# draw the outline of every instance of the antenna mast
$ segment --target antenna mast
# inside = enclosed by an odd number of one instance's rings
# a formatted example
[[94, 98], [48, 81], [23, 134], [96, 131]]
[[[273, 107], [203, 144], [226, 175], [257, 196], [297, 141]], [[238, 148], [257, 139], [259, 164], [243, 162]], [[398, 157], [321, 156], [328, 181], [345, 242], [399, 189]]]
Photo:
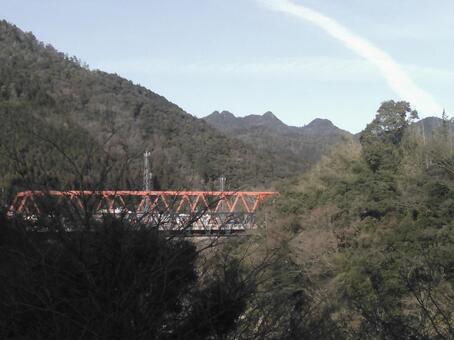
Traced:
[[149, 151], [145, 151], [144, 156], [144, 179], [143, 177], [144, 189], [146, 191], [150, 191], [152, 187], [152, 173], [150, 170], [150, 164], [149, 159], [150, 155], [151, 155]]
[[222, 175], [219, 180], [220, 182], [220, 191], [222, 192], [226, 191], [225, 190], [226, 177]]

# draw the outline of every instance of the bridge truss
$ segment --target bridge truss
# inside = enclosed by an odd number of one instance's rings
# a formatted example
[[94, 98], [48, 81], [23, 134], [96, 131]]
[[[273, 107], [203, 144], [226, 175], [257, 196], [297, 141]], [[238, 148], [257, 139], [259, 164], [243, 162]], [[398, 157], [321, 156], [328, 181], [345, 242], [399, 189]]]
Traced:
[[26, 191], [17, 193], [9, 209], [9, 215], [20, 215], [29, 218], [35, 218], [40, 215], [49, 213], [49, 207], [64, 206], [80, 212], [86, 211], [98, 218], [108, 215], [121, 216], [135, 222], [140, 222], [163, 231], [172, 232], [184, 232], [189, 235], [210, 234], [229, 234], [247, 231], [256, 227], [255, 220], [255, 215], [258, 208], [263, 201], [275, 195], [275, 192], [193, 191]]

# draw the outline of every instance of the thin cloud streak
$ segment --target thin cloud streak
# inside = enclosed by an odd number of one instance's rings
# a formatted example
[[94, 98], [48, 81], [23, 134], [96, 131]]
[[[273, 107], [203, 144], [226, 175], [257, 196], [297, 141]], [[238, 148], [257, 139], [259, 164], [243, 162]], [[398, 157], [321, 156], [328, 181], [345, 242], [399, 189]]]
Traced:
[[376, 69], [367, 62], [361, 59], [346, 59], [319, 57], [312, 57], [308, 58], [279, 58], [248, 61], [242, 60], [237, 62], [224, 60], [216, 61], [209, 60], [203, 61], [192, 61], [153, 59], [140, 59], [108, 61], [94, 67], [113, 71], [122, 71], [154, 75], [202, 77], [221, 77], [225, 78], [234, 77], [276, 78], [283, 77], [304, 77], [323, 81], [346, 80], [365, 81], [381, 77]]
[[370, 42], [347, 29], [335, 20], [307, 7], [292, 2], [288, 0], [257, 0], [268, 8], [277, 11], [299, 17], [314, 24], [339, 41], [348, 48], [377, 67], [380, 71], [390, 87], [401, 99], [408, 101], [417, 109], [425, 113], [432, 114], [437, 114], [441, 112], [442, 108], [431, 95], [416, 85], [414, 82], [393, 58]]
[[[207, 60], [201, 61], [173, 60], [165, 59], [139, 58], [120, 60], [106, 60], [97, 65], [92, 65], [92, 69], [100, 69], [112, 72], [131, 74], [140, 74], [152, 77], [157, 76], [183, 77], [230, 78], [234, 77], [241, 78], [245, 77], [262, 78], [297, 77], [314, 81], [326, 81], [375, 82], [382, 79], [381, 73], [368, 61], [360, 58], [352, 59], [325, 57], [305, 57], [303, 58], [278, 58], [235, 62], [222, 60], [218, 61]], [[454, 81], [454, 72], [446, 70], [416, 65], [400, 65], [404, 71], [423, 82]]]

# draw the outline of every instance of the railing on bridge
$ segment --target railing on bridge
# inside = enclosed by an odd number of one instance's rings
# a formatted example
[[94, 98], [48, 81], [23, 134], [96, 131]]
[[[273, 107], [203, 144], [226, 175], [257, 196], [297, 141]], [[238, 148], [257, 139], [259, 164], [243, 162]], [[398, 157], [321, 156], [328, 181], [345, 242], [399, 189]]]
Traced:
[[88, 209], [94, 216], [100, 217], [104, 215], [113, 214], [144, 222], [148, 225], [156, 226], [163, 231], [185, 231], [189, 234], [219, 234], [243, 232], [255, 227], [255, 214], [260, 204], [266, 199], [277, 194], [273, 192], [190, 191], [26, 191], [17, 193], [9, 209], [9, 215], [21, 215], [30, 218], [46, 212], [49, 206], [60, 205], [64, 204], [81, 211]]

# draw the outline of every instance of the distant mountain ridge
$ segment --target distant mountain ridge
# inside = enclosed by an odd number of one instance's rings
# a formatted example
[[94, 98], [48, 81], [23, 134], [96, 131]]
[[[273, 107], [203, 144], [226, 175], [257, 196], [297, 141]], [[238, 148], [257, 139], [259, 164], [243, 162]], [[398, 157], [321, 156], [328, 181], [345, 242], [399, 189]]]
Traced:
[[242, 117], [238, 117], [228, 111], [214, 111], [213, 113], [203, 118], [206, 122], [220, 130], [229, 131], [247, 129], [254, 127], [264, 127], [274, 129], [284, 129], [304, 133], [310, 132], [327, 134], [334, 133], [339, 133], [352, 134], [347, 131], [341, 129], [335, 126], [330, 120], [321, 118], [316, 118], [306, 125], [300, 127], [285, 125], [273, 112], [268, 111], [261, 115], [257, 114], [253, 114]]
[[242, 130], [251, 128], [256, 127], [260, 127], [276, 129], [279, 128], [286, 128], [287, 126], [275, 116], [272, 112], [268, 111], [262, 115], [250, 115], [243, 117], [237, 117], [232, 113], [228, 111], [214, 111], [213, 113], [203, 118], [206, 122], [215, 127], [219, 130], [224, 132]]
[[316, 118], [307, 125], [301, 127], [289, 126], [284, 123], [271, 112], [266, 112], [262, 115], [250, 115], [243, 117], [237, 117], [232, 113], [228, 111], [214, 111], [213, 113], [203, 118], [208, 124], [227, 135], [231, 138], [235, 138], [252, 147], [256, 147], [266, 151], [270, 154], [277, 155], [279, 162], [285, 162], [289, 164], [289, 169], [294, 172], [305, 171], [313, 165], [327, 152], [334, 146], [353, 136], [352, 134], [337, 127], [333, 123], [327, 119]]
[[[418, 127], [416, 128], [418, 128], [428, 136], [430, 136], [438, 129], [442, 126], [443, 122], [444, 121], [440, 118], [431, 116], [433, 117], [429, 117], [423, 118], [416, 122], [411, 125]], [[454, 128], [453, 126], [453, 130], [454, 132]]]

